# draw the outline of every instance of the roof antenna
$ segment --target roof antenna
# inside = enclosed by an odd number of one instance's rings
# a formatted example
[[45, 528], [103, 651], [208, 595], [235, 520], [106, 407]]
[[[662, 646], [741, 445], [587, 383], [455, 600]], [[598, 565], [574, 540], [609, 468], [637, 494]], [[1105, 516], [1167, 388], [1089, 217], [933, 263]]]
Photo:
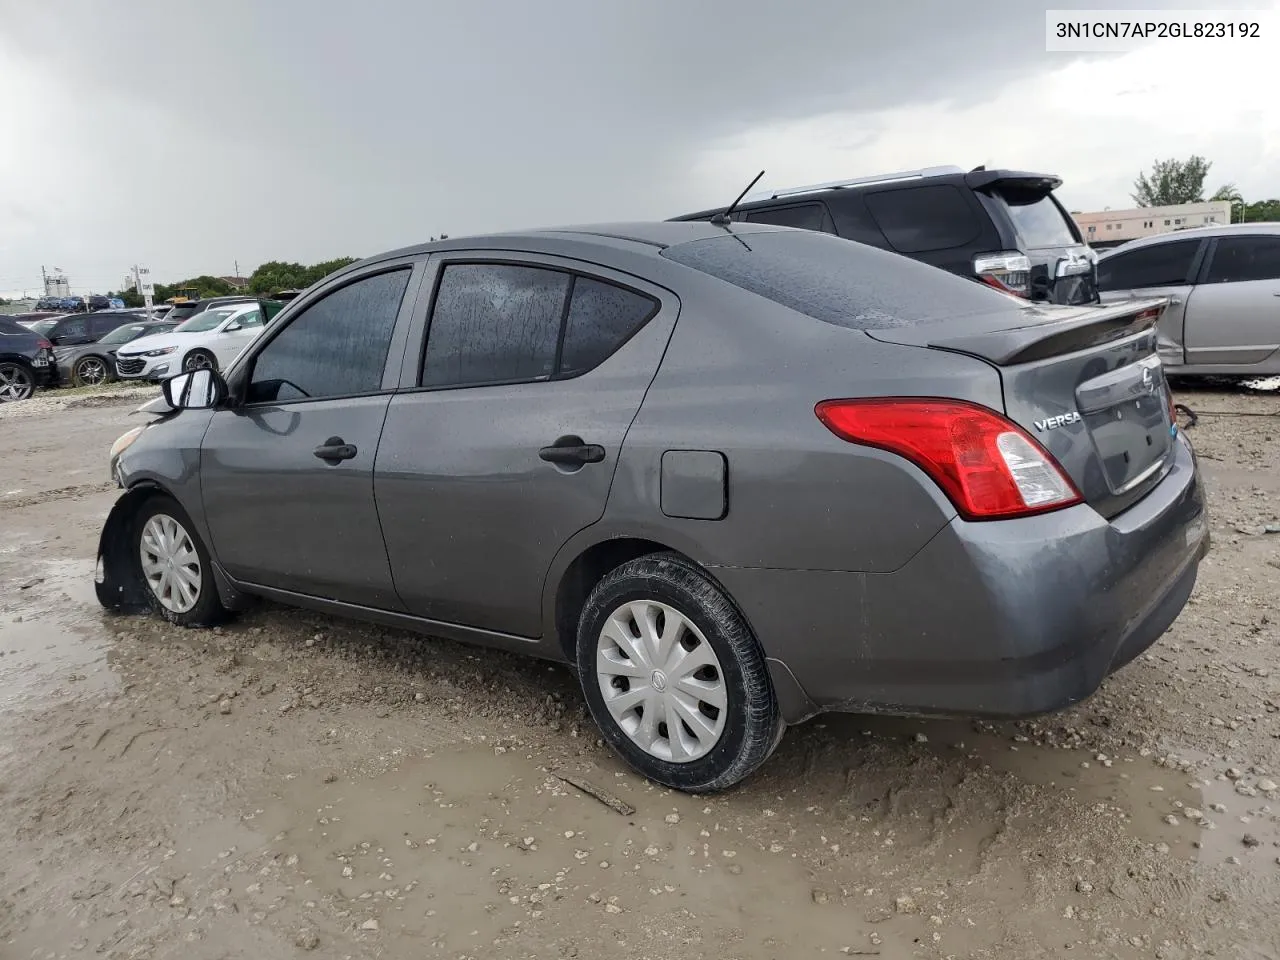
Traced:
[[729, 206], [723, 212], [711, 217], [710, 223], [723, 226], [731, 222], [730, 217], [739, 204], [746, 195], [764, 175], [766, 171], [762, 170], [756, 176]]

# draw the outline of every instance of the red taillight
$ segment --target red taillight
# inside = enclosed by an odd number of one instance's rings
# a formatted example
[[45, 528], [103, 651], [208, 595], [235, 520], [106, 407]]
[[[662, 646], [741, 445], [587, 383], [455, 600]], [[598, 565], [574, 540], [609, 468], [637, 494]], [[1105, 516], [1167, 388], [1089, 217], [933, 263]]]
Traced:
[[814, 409], [818, 417], [838, 438], [888, 451], [914, 462], [945, 492], [962, 516], [972, 521], [1017, 517], [1058, 509], [1081, 502], [1079, 491], [1060, 469], [1050, 454], [1021, 428], [989, 408], [963, 401], [925, 398], [878, 398], [823, 401]]
[[40, 338], [37, 342], [38, 349], [45, 349], [52, 350], [52, 344], [48, 339]]

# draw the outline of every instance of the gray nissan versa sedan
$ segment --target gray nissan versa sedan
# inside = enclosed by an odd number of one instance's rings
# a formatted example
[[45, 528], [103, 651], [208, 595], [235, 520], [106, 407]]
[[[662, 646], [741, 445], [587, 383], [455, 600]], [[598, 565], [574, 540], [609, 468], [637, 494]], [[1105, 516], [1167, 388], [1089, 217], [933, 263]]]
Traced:
[[271, 327], [222, 373], [202, 370], [166, 381], [159, 419], [122, 437], [113, 448], [112, 473], [124, 490], [102, 532], [97, 580], [100, 600], [117, 611], [151, 607], [178, 625], [210, 625], [258, 597], [572, 663], [603, 735], [630, 764], [657, 782], [695, 792], [739, 782], [770, 755], [786, 726], [827, 710], [931, 714], [1028, 715], [1081, 701], [1170, 627], [1189, 596], [1209, 540], [1196, 458], [1177, 425], [1155, 347], [1159, 301], [1103, 308], [1038, 305], [903, 257], [821, 233], [763, 225], [681, 222], [564, 228], [444, 241], [396, 251], [346, 267], [290, 302]]

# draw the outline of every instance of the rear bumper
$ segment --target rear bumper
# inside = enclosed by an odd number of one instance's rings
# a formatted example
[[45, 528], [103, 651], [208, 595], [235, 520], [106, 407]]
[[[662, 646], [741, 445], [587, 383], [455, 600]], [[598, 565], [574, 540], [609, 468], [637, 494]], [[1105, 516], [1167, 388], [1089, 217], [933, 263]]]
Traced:
[[56, 363], [51, 363], [45, 366], [31, 366], [33, 373], [36, 386], [44, 388], [56, 386], [58, 382], [58, 369]]
[[1168, 629], [1187, 602], [1209, 542], [1203, 488], [1191, 446], [1180, 436], [1172, 470], [1158, 486], [1132, 508], [1108, 522], [1088, 506], [1007, 522], [971, 523], [956, 519], [903, 567], [889, 574], [720, 568], [714, 571], [744, 610], [768, 656], [787, 670], [775, 669], [778, 680], [792, 676], [804, 693], [788, 711], [791, 722], [823, 710], [930, 715], [1026, 716], [1058, 710], [1091, 696], [1108, 674], [1136, 657]]

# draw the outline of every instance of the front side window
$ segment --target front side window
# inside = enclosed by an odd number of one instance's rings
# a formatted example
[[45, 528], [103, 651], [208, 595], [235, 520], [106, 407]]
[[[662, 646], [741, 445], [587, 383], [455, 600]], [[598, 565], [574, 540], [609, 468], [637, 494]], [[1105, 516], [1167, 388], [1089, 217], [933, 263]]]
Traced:
[[74, 318], [59, 323], [54, 331], [54, 335], [59, 338], [78, 337], [86, 335], [88, 324], [86, 318]]
[[1103, 291], [1122, 290], [1181, 285], [1187, 283], [1192, 263], [1198, 250], [1200, 240], [1184, 240], [1175, 242], [1158, 244], [1105, 258], [1097, 264], [1098, 288]]
[[1206, 277], [1206, 283], [1269, 281], [1280, 279], [1280, 236], [1239, 236], [1220, 238]]
[[260, 310], [255, 309], [236, 316], [234, 322], [239, 324], [243, 328], [254, 328], [262, 326], [262, 316]]
[[358, 279], [323, 297], [300, 312], [255, 357], [246, 397], [248, 403], [284, 402], [375, 393], [380, 390], [395, 324], [411, 273], [410, 267]]

